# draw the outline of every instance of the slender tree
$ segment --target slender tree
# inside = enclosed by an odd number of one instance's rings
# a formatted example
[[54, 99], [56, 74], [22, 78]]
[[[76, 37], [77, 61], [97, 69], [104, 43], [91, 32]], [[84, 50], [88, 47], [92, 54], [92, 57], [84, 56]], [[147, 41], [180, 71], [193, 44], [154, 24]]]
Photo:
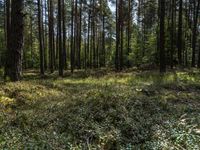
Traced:
[[119, 70], [119, 27], [120, 29], [119, 22], [119, 12], [118, 8], [119, 4], [118, 6], [118, 0], [116, 0], [116, 45], [115, 60], [115, 69], [118, 70]]
[[[128, 55], [129, 56], [130, 52], [130, 48], [131, 50], [130, 46], [131, 34], [131, 28], [130, 30], [131, 24], [131, 0], [128, 0], [128, 18], [127, 16], [128, 21], [127, 34], [127, 57]], [[130, 62], [128, 57], [127, 66], [128, 67], [130, 67]]]
[[159, 43], [160, 47], [159, 51], [160, 49], [160, 72], [162, 73], [166, 72], [165, 56], [165, 0], [159, 0], [160, 6], [160, 16], [159, 14], [160, 18], [160, 35], [159, 33], [160, 37], [159, 38], [160, 42]]
[[119, 62], [120, 68], [121, 71], [123, 68], [123, 64], [124, 66], [123, 61], [124, 61], [123, 56], [124, 58], [123, 53], [123, 48], [124, 40], [123, 42], [124, 36], [123, 32], [124, 34], [124, 22], [123, 18], [124, 14], [123, 9], [123, 0], [120, 0], [119, 3], [119, 21], [120, 29], [119, 27], [120, 33], [120, 38], [119, 36], [120, 40], [120, 47], [119, 60], [120, 64]]
[[39, 0], [37, 1], [38, 9], [38, 23], [39, 37], [39, 42], [40, 56], [40, 74], [43, 75], [44, 75], [44, 50], [43, 35], [42, 37], [43, 33], [42, 30], [43, 18], [42, 20], [43, 16], [42, 18], [41, 7], [42, 6], [41, 3], [43, 1]]
[[177, 42], [178, 48], [178, 59], [179, 65], [182, 65], [182, 52], [183, 50], [182, 51], [183, 45], [182, 39], [183, 37], [182, 31], [183, 33], [182, 28], [183, 16], [182, 15], [183, 7], [182, 9], [183, 5], [183, 0], [179, 0], [179, 14], [178, 29], [178, 42], [177, 40], [178, 44]]
[[49, 27], [49, 68], [51, 73], [55, 72], [54, 71], [54, 58], [55, 60], [54, 55], [55, 55], [54, 52], [55, 51], [54, 48], [54, 18], [53, 13], [54, 15], [53, 1], [51, 0], [49, 0], [49, 14], [48, 12], [49, 18], [49, 25], [48, 23]]
[[59, 57], [59, 75], [62, 76], [63, 76], [63, 52], [62, 37], [62, 1], [60, 0], [58, 0], [58, 43]]
[[7, 50], [6, 55], [7, 59], [6, 57], [7, 60], [5, 64], [5, 69], [4, 73], [5, 72], [4, 76], [5, 78], [8, 74], [9, 56], [9, 51], [10, 39], [11, 23], [11, 2], [10, 0], [6, 0], [5, 5], [6, 9], [5, 7], [6, 12], [5, 27], [6, 35], [5, 33], [6, 45]]
[[91, 20], [91, 11], [89, 8], [88, 13], [88, 26], [87, 33], [88, 31], [87, 36], [87, 58], [88, 58], [86, 63], [88, 67], [89, 65], [91, 68], [91, 64], [90, 61], [91, 63], [90, 58], [90, 52], [91, 54], [90, 49], [90, 34]]
[[174, 19], [175, 11], [175, 0], [171, 0], [171, 27], [170, 38], [171, 44], [170, 49], [171, 47], [170, 52], [170, 64], [171, 70], [173, 67], [173, 60], [175, 48], [174, 47], [174, 33], [175, 23]]
[[74, 57], [75, 57], [74, 53], [75, 55], [74, 50], [74, 0], [72, 0], [71, 11], [71, 55], [70, 53], [71, 57], [70, 61], [71, 63], [71, 71], [73, 74], [74, 68]]
[[62, 36], [63, 42], [62, 40], [63, 46], [63, 62], [64, 68], [67, 68], [67, 58], [66, 54], [67, 56], [66, 49], [66, 15], [65, 4], [65, 0], [62, 0], [62, 17], [63, 25], [62, 23], [63, 33], [63, 38]]

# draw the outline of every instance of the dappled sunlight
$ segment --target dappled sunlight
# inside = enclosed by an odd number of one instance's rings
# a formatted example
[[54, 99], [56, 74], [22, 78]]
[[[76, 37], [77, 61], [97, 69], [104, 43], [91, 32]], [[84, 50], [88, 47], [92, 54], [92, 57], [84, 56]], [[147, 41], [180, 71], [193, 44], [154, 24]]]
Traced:
[[10, 104], [13, 104], [14, 103], [14, 99], [12, 98], [11, 98], [4, 96], [1, 95], [0, 98], [0, 105], [2, 105], [6, 106]]
[[72, 78], [60, 80], [55, 80], [54, 83], [57, 84], [61, 83], [62, 84], [64, 83], [69, 84], [67, 83], [72, 84], [97, 84], [95, 85], [110, 84], [116, 83], [123, 84], [128, 84], [128, 83], [131, 78], [130, 76], [121, 77], [113, 76], [105, 76], [102, 78], [98, 78], [90, 77], [83, 79], [74, 79]]
[[5, 142], [8, 138], [10, 140], [2, 146], [15, 145], [17, 150], [20, 147], [31, 147], [31, 145], [41, 145], [53, 149], [59, 146], [63, 148], [80, 149], [97, 146], [101, 148], [108, 147], [138, 149], [149, 149], [157, 147], [159, 149], [171, 147], [177, 149], [181, 148], [188, 149], [192, 149], [199, 146], [199, 128], [200, 117], [199, 119], [200, 107], [199, 102], [200, 98], [199, 91], [200, 91], [197, 73], [189, 74], [182, 72], [172, 73], [170, 72], [162, 76], [156, 72], [151, 73], [149, 72], [144, 73], [136, 72], [115, 73], [111, 72], [99, 77], [88, 74], [84, 77], [80, 77], [77, 72], [78, 77], [68, 76], [61, 78], [57, 78], [55, 74], [45, 80], [33, 74], [34, 78], [25, 77], [26, 80], [20, 82], [14, 83], [9, 82], [1, 84], [0, 91], [0, 110], [1, 132], [0, 139]]
[[48, 101], [52, 99], [56, 99], [56, 97], [60, 97], [64, 95], [62, 92], [55, 89], [51, 89], [41, 85], [36, 82], [24, 81], [12, 84], [14, 83], [7, 83], [1, 87], [1, 91], [5, 92], [4, 93], [2, 97], [7, 97], [7, 99], [12, 99], [13, 102], [18, 105], [22, 105], [22, 106], [26, 104], [29, 105], [31, 105], [35, 103], [38, 103], [38, 101]]

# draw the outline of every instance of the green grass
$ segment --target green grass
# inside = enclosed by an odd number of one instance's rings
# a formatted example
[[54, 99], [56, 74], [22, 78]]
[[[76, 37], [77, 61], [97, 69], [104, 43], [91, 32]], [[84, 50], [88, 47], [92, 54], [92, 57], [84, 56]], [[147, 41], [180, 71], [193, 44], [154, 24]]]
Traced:
[[15, 83], [7, 82], [0, 82], [0, 149], [62, 149], [127, 149], [188, 149], [186, 150], [200, 149], [200, 72], [197, 70], [171, 72], [161, 76], [158, 72], [138, 71], [128, 71], [120, 73], [115, 73], [111, 71], [100, 70], [102, 71], [91, 71], [87, 72], [81, 71], [77, 72], [73, 75], [67, 72], [64, 78], [59, 78], [54, 74], [40, 78], [37, 74], [37, 72], [31, 71], [25, 73], [23, 81]]

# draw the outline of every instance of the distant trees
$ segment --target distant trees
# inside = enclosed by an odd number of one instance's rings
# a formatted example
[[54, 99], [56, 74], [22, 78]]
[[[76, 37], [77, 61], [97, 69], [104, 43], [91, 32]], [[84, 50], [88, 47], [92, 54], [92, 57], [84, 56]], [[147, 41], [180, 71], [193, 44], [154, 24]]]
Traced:
[[[115, 66], [116, 70], [122, 70], [126, 65], [126, 67], [130, 67], [129, 54], [130, 56], [131, 50], [131, 31], [132, 13], [133, 1], [131, 0], [126, 1], [126, 2], [122, 0], [117, 0], [116, 3], [116, 41], [115, 60]], [[125, 59], [125, 55], [127, 59], [125, 64], [125, 62], [124, 57]], [[125, 43], [126, 45], [126, 52], [125, 49]], [[126, 37], [125, 35], [126, 32]]]
[[[192, 0], [167, 0], [163, 1], [159, 0], [140, 0], [136, 1], [132, 0], [118, 0], [114, 1], [108, 0], [93, 0], [89, 1], [79, 0], [38, 0], [36, 1], [25, 1], [26, 9], [24, 9], [26, 15], [24, 17], [25, 29], [23, 34], [25, 47], [23, 51], [18, 49], [21, 53], [19, 62], [23, 62], [19, 70], [30, 68], [39, 68], [42, 76], [48, 71], [52, 73], [57, 70], [60, 76], [63, 76], [65, 70], [70, 69], [72, 73], [77, 69], [95, 69], [103, 67], [113, 67], [118, 71], [134, 66], [142, 68], [144, 64], [151, 66], [160, 66], [160, 71], [164, 73], [169, 66], [172, 69], [180, 66], [183, 67], [200, 67], [200, 57], [199, 30], [200, 2]], [[7, 60], [5, 64], [5, 76], [9, 76], [10, 69], [13, 64], [10, 60], [11, 56], [10, 50], [13, 50], [12, 36], [15, 28], [11, 27], [13, 22], [12, 17], [12, 5], [15, 1], [8, 0], [6, 1], [0, 1], [0, 11], [5, 13], [0, 14], [1, 19], [0, 22], [0, 37], [4, 44], [0, 48], [0, 67], [2, 64], [3, 60]], [[17, 34], [21, 35], [21, 29]], [[7, 55], [5, 58], [5, 51]]]
[[[166, 61], [165, 61], [166, 65], [170, 65], [171, 69], [172, 68], [178, 64], [183, 67], [185, 66], [188, 67], [188, 59], [190, 63], [191, 61], [191, 66], [194, 67], [200, 63], [199, 58], [197, 63], [197, 59], [196, 61], [197, 56], [196, 51], [197, 53], [197, 45], [200, 47], [200, 44], [197, 44], [197, 41], [198, 34], [197, 30], [200, 4], [199, 5], [200, 1], [193, 1], [189, 0], [185, 1], [180, 0], [177, 4], [176, 1], [172, 0], [169, 3], [165, 2], [165, 13], [163, 13], [169, 17], [169, 19], [164, 19], [164, 24], [161, 21], [162, 16], [161, 7], [161, 0], [160, 3], [160, 26], [160, 37], [159, 41], [160, 48], [160, 69], [163, 71], [161, 66], [163, 65], [164, 56], [161, 56], [163, 53], [161, 49], [163, 49], [162, 46], [162, 35], [166, 38], [165, 43], [165, 48], [163, 51], [165, 50], [165, 56], [166, 60], [169, 58], [170, 62]], [[161, 26], [165, 25], [164, 31], [167, 34], [163, 34], [162, 27]], [[169, 48], [167, 44], [170, 42], [170, 46]]]

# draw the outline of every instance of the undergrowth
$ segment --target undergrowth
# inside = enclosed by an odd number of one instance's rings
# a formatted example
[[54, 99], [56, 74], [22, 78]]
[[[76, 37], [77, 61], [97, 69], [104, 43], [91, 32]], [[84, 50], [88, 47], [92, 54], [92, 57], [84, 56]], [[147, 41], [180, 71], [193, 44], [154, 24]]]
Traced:
[[137, 149], [150, 149], [154, 150], [167, 149], [188, 149], [186, 150], [200, 149], [200, 73], [196, 70], [171, 72], [162, 76], [155, 72], [125, 71], [127, 72], [118, 73], [102, 70], [104, 71], [81, 72], [77, 72], [73, 75], [66, 73], [65, 78], [57, 78], [56, 73], [48, 76], [40, 77], [34, 72], [26, 72], [23, 81], [15, 83], [7, 82], [0, 82], [0, 149], [57, 149], [98, 149], [111, 150], [124, 149], [128, 150]]

